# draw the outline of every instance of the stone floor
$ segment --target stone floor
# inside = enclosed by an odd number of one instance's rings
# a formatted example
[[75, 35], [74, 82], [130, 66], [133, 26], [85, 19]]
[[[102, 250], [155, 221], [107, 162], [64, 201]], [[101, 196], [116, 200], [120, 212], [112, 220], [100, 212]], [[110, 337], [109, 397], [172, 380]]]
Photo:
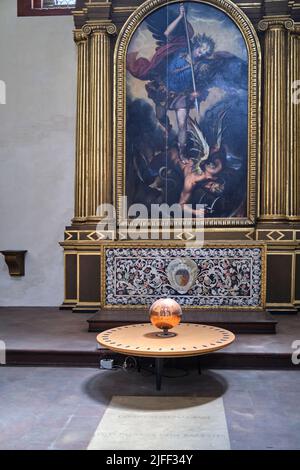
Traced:
[[[44, 307], [40, 308], [36, 307], [0, 307], [0, 340], [5, 341], [7, 349], [21, 350], [25, 349], [34, 350], [91, 351], [96, 350], [96, 334], [87, 332], [88, 325], [87, 320], [92, 314], [73, 313], [72, 311], [62, 311], [57, 308]], [[300, 339], [300, 320], [299, 315], [275, 315], [277, 322], [277, 334], [266, 335], [262, 334], [254, 335], [248, 334], [238, 335], [236, 341], [226, 349], [226, 352], [253, 353], [291, 353], [291, 345], [294, 340]]]
[[[156, 392], [154, 385], [154, 376], [147, 371], [142, 371], [139, 375], [135, 370], [128, 372], [121, 370], [105, 371], [89, 368], [62, 368], [0, 367], [0, 449], [86, 449], [113, 394], [130, 395], [202, 396], [223, 397], [227, 422], [232, 449], [300, 449], [300, 409], [299, 405], [300, 387], [300, 374], [296, 371], [249, 371], [234, 370], [219, 371], [207, 370], [200, 376], [193, 369], [183, 378], [164, 378], [162, 392]], [[173, 370], [173, 374], [180, 374], [179, 370]]]

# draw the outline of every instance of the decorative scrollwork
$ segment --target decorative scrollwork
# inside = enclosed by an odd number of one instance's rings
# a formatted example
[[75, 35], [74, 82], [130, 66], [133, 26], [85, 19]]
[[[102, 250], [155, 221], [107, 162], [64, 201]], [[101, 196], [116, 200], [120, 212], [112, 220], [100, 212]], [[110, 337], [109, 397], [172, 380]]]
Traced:
[[284, 24], [286, 29], [288, 30], [292, 30], [294, 27], [294, 20], [290, 19], [288, 19]]
[[89, 36], [92, 32], [92, 27], [88, 25], [84, 25], [82, 28], [82, 32], [87, 36]]
[[268, 21], [264, 20], [260, 20], [258, 24], [258, 30], [262, 32], [266, 31], [269, 27], [269, 25]]
[[106, 27], [106, 30], [108, 34], [113, 35], [117, 33], [117, 29], [115, 24], [112, 23]]
[[110, 23], [92, 24], [87, 24], [82, 27], [82, 32], [87, 36], [89, 36], [94, 33], [105, 33], [111, 35], [112, 35], [116, 34], [117, 30], [116, 26], [114, 23], [108, 22]]
[[192, 308], [197, 306], [214, 308], [261, 308], [264, 304], [265, 285], [264, 250], [263, 245], [211, 247], [199, 248], [188, 248], [172, 247], [157, 248], [144, 246], [136, 247], [110, 246], [106, 247], [103, 262], [104, 271], [102, 277], [105, 305], [120, 307], [124, 306], [139, 307], [149, 305], [158, 298], [171, 297], [182, 305]]
[[275, 27], [279, 27], [284, 28], [287, 30], [293, 30], [295, 25], [293, 19], [291, 18], [287, 18], [277, 17], [271, 16], [273, 17], [266, 17], [259, 21], [258, 26], [258, 30], [263, 32], [268, 30], [270, 28]]
[[81, 30], [75, 30], [74, 33], [74, 40], [76, 44], [78, 44], [86, 41], [88, 36], [87, 37], [86, 33]]

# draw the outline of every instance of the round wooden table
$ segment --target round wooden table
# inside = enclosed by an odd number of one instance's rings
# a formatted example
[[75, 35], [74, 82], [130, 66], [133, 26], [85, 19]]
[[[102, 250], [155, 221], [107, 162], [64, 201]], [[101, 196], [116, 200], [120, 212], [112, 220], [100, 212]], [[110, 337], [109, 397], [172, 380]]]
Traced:
[[161, 387], [161, 378], [164, 358], [197, 356], [213, 352], [226, 347], [234, 341], [235, 336], [232, 332], [218, 327], [206, 325], [187, 323], [181, 323], [171, 330], [177, 336], [164, 338], [156, 335], [161, 331], [156, 328], [150, 323], [145, 324], [136, 324], [109, 329], [101, 333], [97, 336], [97, 342], [102, 346], [118, 353], [140, 357], [151, 357], [155, 358], [156, 380], [156, 386], [159, 391]]

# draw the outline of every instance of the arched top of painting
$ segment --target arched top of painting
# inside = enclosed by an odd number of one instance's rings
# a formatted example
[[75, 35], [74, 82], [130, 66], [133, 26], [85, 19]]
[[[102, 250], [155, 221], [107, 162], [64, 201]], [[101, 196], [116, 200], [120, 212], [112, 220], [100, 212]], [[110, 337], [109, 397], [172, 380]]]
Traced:
[[[254, 28], [247, 16], [242, 11], [239, 7], [229, 0], [197, 0], [181, 2], [177, 0], [172, 1], [160, 0], [148, 0], [135, 10], [135, 11], [129, 18], [121, 30], [116, 46], [116, 59], [118, 59], [129, 51], [132, 43], [132, 38], [137, 45], [136, 36], [138, 35], [141, 42], [149, 41], [152, 42], [156, 39], [157, 45], [160, 40], [159, 36], [162, 29], [160, 10], [167, 7], [167, 12], [164, 16], [164, 20], [166, 28], [176, 15], [181, 3], [184, 5], [188, 22], [192, 25], [194, 35], [198, 33], [198, 29], [203, 34], [211, 35], [212, 27], [214, 30], [214, 35], [215, 51], [222, 50], [224, 43], [237, 56], [246, 61], [250, 52], [250, 59], [256, 58], [259, 53], [259, 42]], [[149, 19], [153, 26], [152, 35], [149, 30]], [[222, 25], [222, 34], [219, 28], [215, 28]]]

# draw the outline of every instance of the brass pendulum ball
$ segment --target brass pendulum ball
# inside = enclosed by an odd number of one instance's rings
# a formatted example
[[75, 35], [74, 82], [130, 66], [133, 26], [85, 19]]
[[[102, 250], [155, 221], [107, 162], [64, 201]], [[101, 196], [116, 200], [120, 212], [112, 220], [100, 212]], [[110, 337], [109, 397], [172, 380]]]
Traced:
[[170, 329], [176, 326], [180, 323], [182, 314], [182, 310], [179, 304], [174, 300], [170, 298], [164, 298], [156, 301], [151, 305], [149, 313], [150, 313], [150, 318], [152, 325], [164, 331], [157, 333], [157, 336], [166, 338], [176, 336], [176, 333], [169, 332]]

